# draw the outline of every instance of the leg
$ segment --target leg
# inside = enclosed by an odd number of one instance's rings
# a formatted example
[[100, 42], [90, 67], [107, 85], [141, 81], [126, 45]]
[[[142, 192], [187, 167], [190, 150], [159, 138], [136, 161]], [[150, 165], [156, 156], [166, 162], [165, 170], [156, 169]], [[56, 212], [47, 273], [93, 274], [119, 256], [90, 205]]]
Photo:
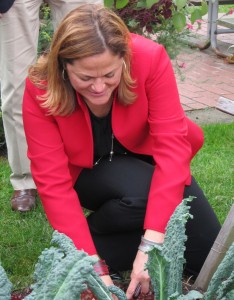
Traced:
[[78, 179], [75, 188], [77, 190], [82, 206], [94, 211], [88, 218], [88, 221], [93, 239], [98, 251], [99, 255], [106, 260], [107, 264], [116, 270], [124, 270], [131, 269], [143, 231], [143, 226], [146, 206], [150, 184], [154, 168], [153, 166], [138, 159], [124, 156], [114, 156], [111, 163], [107, 158], [91, 170], [84, 170]]
[[95, 0], [91, 1], [85, 0], [51, 0], [47, 1], [49, 2], [51, 9], [52, 15], [52, 19], [54, 28], [57, 28], [58, 25], [61, 20], [72, 10], [76, 8], [80, 5], [90, 3], [90, 2], [93, 3], [99, 4], [97, 3], [103, 4], [103, 0]]
[[[42, 0], [16, 0], [13, 5], [7, 13], [3, 14], [0, 20], [0, 55], [1, 74], [2, 112], [5, 135], [7, 146], [9, 163], [12, 171], [10, 180], [14, 189], [19, 191], [21, 199], [28, 199], [26, 195], [22, 195], [24, 190], [33, 189], [31, 192], [35, 194], [35, 185], [31, 176], [30, 165], [27, 155], [27, 146], [24, 133], [21, 108], [24, 89], [24, 83], [27, 75], [28, 67], [35, 62], [36, 58], [39, 27], [39, 8]], [[35, 199], [35, 195], [29, 195], [30, 200]]]
[[186, 227], [186, 233], [188, 237], [186, 244], [185, 258], [187, 262], [185, 268], [186, 272], [193, 275], [197, 276], [212, 246], [218, 234], [221, 227], [219, 222], [210, 205], [194, 178], [193, 177], [191, 185], [186, 187], [184, 194], [184, 198], [188, 198], [190, 196], [195, 196], [196, 198], [192, 201], [191, 206], [190, 212], [193, 216], [193, 219], [188, 220]]
[[[88, 221], [95, 244], [101, 257], [103, 257], [112, 268], [118, 270], [124, 270], [131, 269], [143, 232], [143, 227], [145, 211], [149, 189], [154, 167], [148, 164], [134, 158], [123, 157], [121, 158], [115, 157], [112, 163], [106, 160], [92, 170], [84, 170], [79, 178], [75, 187], [77, 191], [82, 205], [95, 212], [88, 217]], [[210, 249], [220, 229], [220, 225], [214, 213], [204, 195], [194, 179], [191, 185], [185, 188], [184, 198], [191, 196], [198, 197], [192, 202], [191, 209], [191, 214], [195, 217], [187, 222], [186, 231], [188, 237], [186, 248], [185, 257], [187, 261], [186, 267], [186, 271], [196, 275], [199, 272]]]

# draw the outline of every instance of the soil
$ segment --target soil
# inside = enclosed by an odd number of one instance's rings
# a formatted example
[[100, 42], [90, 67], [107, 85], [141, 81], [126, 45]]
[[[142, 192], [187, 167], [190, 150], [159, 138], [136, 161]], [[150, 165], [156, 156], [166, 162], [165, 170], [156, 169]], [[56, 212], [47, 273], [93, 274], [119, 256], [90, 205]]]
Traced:
[[[28, 295], [32, 292], [31, 291], [30, 289], [24, 289], [26, 290], [15, 292], [13, 292], [11, 296], [11, 300], [22, 300]], [[183, 290], [184, 294], [188, 293], [192, 288], [193, 281], [191, 277], [184, 277], [183, 280]], [[84, 300], [97, 300], [97, 297], [93, 295], [93, 293], [88, 289], [81, 294], [81, 299]], [[136, 299], [141, 300], [154, 300], [154, 294], [152, 290], [152, 288], [149, 293], [146, 295], [141, 295]], [[122, 282], [124, 283], [116, 282], [115, 281], [115, 285], [120, 288], [124, 291], [126, 291], [128, 284], [128, 282]]]
[[25, 297], [31, 293], [31, 290], [30, 289], [26, 289], [22, 291], [17, 291], [12, 293], [11, 296], [11, 300], [21, 300], [25, 298]]

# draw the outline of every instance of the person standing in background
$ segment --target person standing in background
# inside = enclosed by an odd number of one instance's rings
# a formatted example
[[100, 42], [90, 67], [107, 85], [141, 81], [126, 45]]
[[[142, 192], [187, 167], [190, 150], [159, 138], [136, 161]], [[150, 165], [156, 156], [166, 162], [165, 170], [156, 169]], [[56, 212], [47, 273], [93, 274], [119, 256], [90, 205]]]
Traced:
[[[10, 179], [14, 191], [11, 200], [11, 206], [13, 210], [24, 212], [29, 211], [36, 207], [36, 189], [34, 181], [31, 174], [29, 161], [27, 157], [27, 145], [24, 132], [22, 118], [22, 101], [25, 82], [29, 66], [35, 63], [37, 56], [37, 50], [40, 22], [39, 17], [39, 13], [43, 0], [5, 0], [0, 2], [0, 50], [1, 82], [2, 114], [5, 136], [7, 147], [9, 164], [12, 172]], [[59, 23], [68, 12], [74, 9], [79, 5], [90, 2], [102, 4], [103, 0], [48, 0], [44, 2], [49, 4], [51, 11], [53, 27], [56, 28]]]

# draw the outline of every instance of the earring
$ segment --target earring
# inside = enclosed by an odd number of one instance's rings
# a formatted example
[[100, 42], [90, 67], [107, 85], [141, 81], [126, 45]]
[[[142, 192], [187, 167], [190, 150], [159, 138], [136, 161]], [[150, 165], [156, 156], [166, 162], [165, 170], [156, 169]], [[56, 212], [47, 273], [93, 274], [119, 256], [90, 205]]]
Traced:
[[63, 69], [62, 73], [62, 77], [64, 81], [66, 80], [65, 75], [65, 69]]

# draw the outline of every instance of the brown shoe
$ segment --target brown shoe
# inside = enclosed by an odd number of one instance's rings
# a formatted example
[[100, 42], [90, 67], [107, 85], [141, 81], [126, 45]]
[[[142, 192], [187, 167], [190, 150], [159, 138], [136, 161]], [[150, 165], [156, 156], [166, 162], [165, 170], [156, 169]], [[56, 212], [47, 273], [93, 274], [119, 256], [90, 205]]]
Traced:
[[36, 206], [36, 198], [37, 192], [36, 194], [36, 189], [26, 189], [24, 190], [15, 190], [13, 195], [11, 199], [11, 204], [12, 210], [23, 212], [26, 212], [31, 210], [35, 208]]

